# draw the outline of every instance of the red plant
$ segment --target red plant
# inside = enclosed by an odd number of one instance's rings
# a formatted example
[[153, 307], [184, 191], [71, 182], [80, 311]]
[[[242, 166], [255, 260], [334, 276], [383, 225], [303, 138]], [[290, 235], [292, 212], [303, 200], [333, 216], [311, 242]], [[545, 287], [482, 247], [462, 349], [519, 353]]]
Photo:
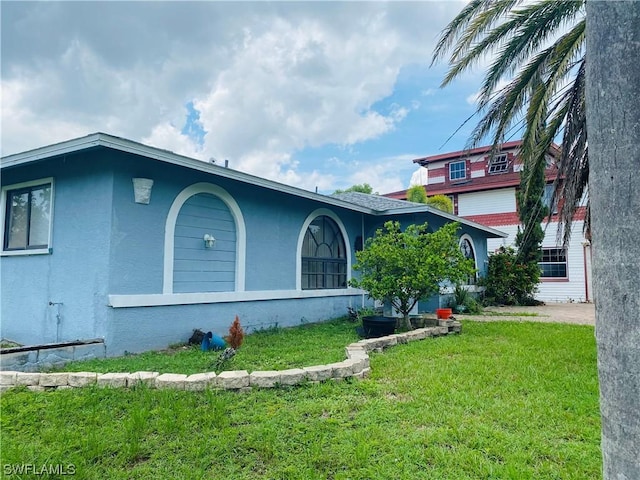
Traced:
[[238, 316], [236, 315], [235, 319], [229, 329], [229, 336], [226, 338], [231, 347], [236, 350], [240, 347], [243, 342], [244, 336], [244, 332], [240, 324]]

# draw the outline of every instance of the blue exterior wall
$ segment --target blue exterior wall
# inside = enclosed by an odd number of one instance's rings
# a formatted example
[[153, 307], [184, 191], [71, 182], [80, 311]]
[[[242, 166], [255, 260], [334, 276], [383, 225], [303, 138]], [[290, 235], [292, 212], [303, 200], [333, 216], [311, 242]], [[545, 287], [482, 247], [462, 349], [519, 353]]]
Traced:
[[[237, 204], [242, 216], [246, 234], [246, 247], [240, 254], [244, 260], [244, 291], [296, 291], [297, 280], [298, 241], [312, 212], [329, 213], [338, 219], [346, 234], [345, 241], [354, 264], [356, 238], [371, 236], [386, 220], [250, 184], [110, 149], [98, 149], [2, 171], [2, 185], [54, 176], [53, 253], [45, 255], [1, 257], [1, 291], [2, 336], [26, 344], [32, 344], [92, 338], [104, 338], [108, 356], [159, 348], [188, 339], [194, 327], [224, 335], [236, 314], [248, 330], [274, 325], [287, 326], [323, 320], [346, 314], [347, 306], [370, 304], [362, 295], [342, 294], [337, 296], [244, 301], [221, 301], [183, 305], [111, 308], [109, 295], [161, 295], [165, 289], [165, 233], [168, 215], [175, 200], [188, 187], [204, 181], [227, 193]], [[235, 252], [242, 248], [238, 241], [239, 224], [231, 225], [229, 209], [217, 196], [206, 193], [187, 199], [178, 217], [173, 255], [175, 259], [172, 285], [174, 293], [228, 291], [236, 289], [238, 279], [230, 276], [236, 264]], [[202, 267], [203, 262], [186, 261], [182, 251], [184, 238], [190, 238], [199, 260], [220, 256], [226, 263], [226, 269]], [[151, 178], [154, 182], [149, 205], [134, 203], [133, 177]], [[477, 258], [486, 258], [486, 240], [483, 232], [464, 226], [459, 233], [468, 233], [474, 240]], [[445, 221], [427, 213], [397, 217], [404, 224], [429, 221], [432, 228], [437, 230]], [[215, 209], [213, 220], [193, 221], [193, 213], [202, 207]], [[202, 233], [213, 233], [218, 241], [211, 251], [204, 250]], [[223, 280], [215, 287], [212, 281]]]
[[[187, 187], [202, 182], [210, 183], [225, 190], [237, 203], [242, 213], [246, 230], [246, 246], [245, 291], [296, 290], [297, 243], [305, 221], [315, 210], [328, 208], [324, 203], [292, 196], [245, 183], [118, 152], [108, 152], [113, 171], [113, 224], [110, 260], [109, 294], [160, 294], [163, 290], [164, 238], [167, 215], [175, 198]], [[105, 339], [108, 355], [159, 348], [188, 339], [195, 327], [225, 334], [237, 313], [245, 327], [264, 328], [277, 324], [281, 326], [295, 325], [305, 321], [314, 322], [345, 315], [349, 306], [361, 306], [363, 300], [360, 294], [323, 298], [306, 298], [147, 307], [109, 308], [109, 326]], [[361, 235], [362, 215], [346, 209], [330, 207], [330, 211], [340, 219], [347, 233], [345, 240], [355, 262], [354, 245], [356, 236]], [[131, 180], [135, 176], [154, 179], [150, 203], [146, 205], [134, 203]], [[201, 237], [203, 232], [213, 233], [219, 242], [218, 229], [205, 225], [200, 232], [193, 233], [193, 238]], [[215, 255], [219, 245], [210, 251], [205, 250], [200, 238], [200, 253]], [[174, 293], [199, 289], [177, 289], [174, 282]], [[215, 291], [203, 284], [200, 291]]]
[[[96, 152], [68, 156], [51, 161], [29, 165], [22, 168], [2, 170], [2, 186], [50, 177], [54, 179], [52, 254], [25, 256], [5, 256], [0, 258], [0, 292], [1, 336], [25, 344], [34, 344], [102, 337], [106, 333], [108, 281], [108, 267], [110, 246], [112, 190], [113, 178], [103, 159]], [[61, 305], [49, 305], [50, 301]]]
[[[318, 209], [328, 207], [324, 203], [302, 198], [293, 198], [289, 195], [248, 184], [142, 158], [115, 152], [109, 152], [114, 171], [112, 251], [110, 261], [109, 294], [144, 294], [163, 293], [164, 234], [167, 215], [174, 200], [185, 188], [200, 182], [207, 182], [224, 189], [234, 198], [242, 212], [246, 229], [246, 290], [293, 290], [296, 286], [296, 272], [297, 242], [304, 222], [311, 213]], [[347, 232], [346, 240], [353, 255], [355, 238], [361, 234], [362, 214], [345, 209], [330, 207], [331, 211], [340, 218]], [[133, 203], [132, 178], [137, 176], [154, 179], [150, 203], [146, 205]], [[203, 233], [210, 230], [203, 227]]]
[[107, 347], [107, 355], [111, 356], [162, 348], [175, 343], [186, 342], [196, 328], [227, 336], [229, 327], [237, 314], [246, 333], [274, 326], [285, 327], [311, 322], [317, 322], [345, 315], [347, 306], [360, 307], [361, 296], [348, 297], [313, 298], [290, 300], [273, 300], [257, 302], [243, 302], [152, 307], [126, 308], [111, 309], [109, 338], [113, 339]]

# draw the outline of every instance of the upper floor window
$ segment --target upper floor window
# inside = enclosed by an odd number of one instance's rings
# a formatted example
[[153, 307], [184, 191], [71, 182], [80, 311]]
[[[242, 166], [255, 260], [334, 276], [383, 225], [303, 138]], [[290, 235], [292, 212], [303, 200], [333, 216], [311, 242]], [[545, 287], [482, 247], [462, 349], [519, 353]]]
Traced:
[[507, 172], [509, 164], [507, 154], [500, 154], [493, 157], [489, 160], [488, 171], [489, 174], [502, 173]]
[[47, 253], [50, 246], [51, 218], [52, 214], [52, 196], [53, 182], [51, 178], [42, 180], [7, 186], [2, 189], [3, 237], [3, 253], [11, 252], [38, 253]]
[[546, 184], [545, 187], [542, 200], [544, 205], [548, 207], [550, 213], [554, 215], [558, 213], [557, 204], [552, 202], [552, 197], [554, 188], [553, 184]]
[[466, 178], [466, 162], [464, 161], [452, 162], [449, 165], [449, 178], [451, 181], [458, 180]]
[[539, 264], [541, 271], [541, 278], [567, 278], [567, 265], [566, 250], [563, 248], [542, 248], [542, 260]]
[[302, 289], [334, 289], [347, 287], [347, 258], [344, 238], [336, 222], [328, 216], [322, 215], [315, 218], [308, 227], [304, 237], [302, 248], [302, 280], [301, 285]]

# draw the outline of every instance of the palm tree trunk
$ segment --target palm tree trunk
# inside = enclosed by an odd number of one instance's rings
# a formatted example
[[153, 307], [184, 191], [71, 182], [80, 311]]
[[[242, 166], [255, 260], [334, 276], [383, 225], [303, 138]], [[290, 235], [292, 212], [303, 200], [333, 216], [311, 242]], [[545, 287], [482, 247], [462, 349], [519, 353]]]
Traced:
[[605, 480], [640, 479], [640, 159], [640, 2], [587, 1], [587, 47], [586, 96], [590, 170], [589, 181], [592, 225], [594, 290], [596, 306], [596, 332], [602, 425], [603, 476]]

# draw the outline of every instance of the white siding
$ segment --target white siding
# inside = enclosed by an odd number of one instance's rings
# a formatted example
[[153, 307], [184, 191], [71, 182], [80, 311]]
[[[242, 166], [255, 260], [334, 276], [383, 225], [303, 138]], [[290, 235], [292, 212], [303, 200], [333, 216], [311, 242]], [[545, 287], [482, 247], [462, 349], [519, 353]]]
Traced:
[[[537, 299], [546, 302], [567, 302], [571, 301], [582, 302], [587, 300], [587, 294], [585, 286], [584, 248], [583, 244], [585, 240], [582, 234], [583, 222], [574, 222], [572, 239], [567, 250], [567, 263], [568, 279], [557, 281], [542, 281], [538, 286]], [[500, 230], [510, 235], [504, 239], [487, 239], [488, 252], [493, 252], [502, 245], [513, 245], [518, 228], [517, 224], [507, 226], [494, 226]], [[557, 223], [551, 223], [546, 228], [545, 237], [543, 241], [543, 248], [549, 248], [556, 247], [556, 239]], [[588, 299], [593, 302], [593, 297]]]
[[458, 195], [458, 215], [462, 216], [510, 212], [516, 212], [515, 187], [487, 191], [466, 193]]
[[431, 175], [428, 179], [428, 184], [434, 184], [443, 183], [445, 182], [445, 178], [446, 177], [442, 176], [431, 177]]
[[472, 171], [471, 174], [471, 178], [475, 178], [484, 177], [485, 175], [485, 174], [484, 170], [479, 170], [477, 171]]
[[[568, 281], [547, 282], [543, 281], [539, 286], [538, 298], [544, 301], [558, 301], [562, 302], [573, 301], [581, 302], [586, 300], [585, 275], [584, 248], [583, 243], [585, 240], [582, 234], [583, 221], [573, 223], [572, 237], [567, 250], [567, 269]], [[556, 241], [557, 223], [552, 223], [547, 226], [543, 247], [553, 248], [557, 245]]]

